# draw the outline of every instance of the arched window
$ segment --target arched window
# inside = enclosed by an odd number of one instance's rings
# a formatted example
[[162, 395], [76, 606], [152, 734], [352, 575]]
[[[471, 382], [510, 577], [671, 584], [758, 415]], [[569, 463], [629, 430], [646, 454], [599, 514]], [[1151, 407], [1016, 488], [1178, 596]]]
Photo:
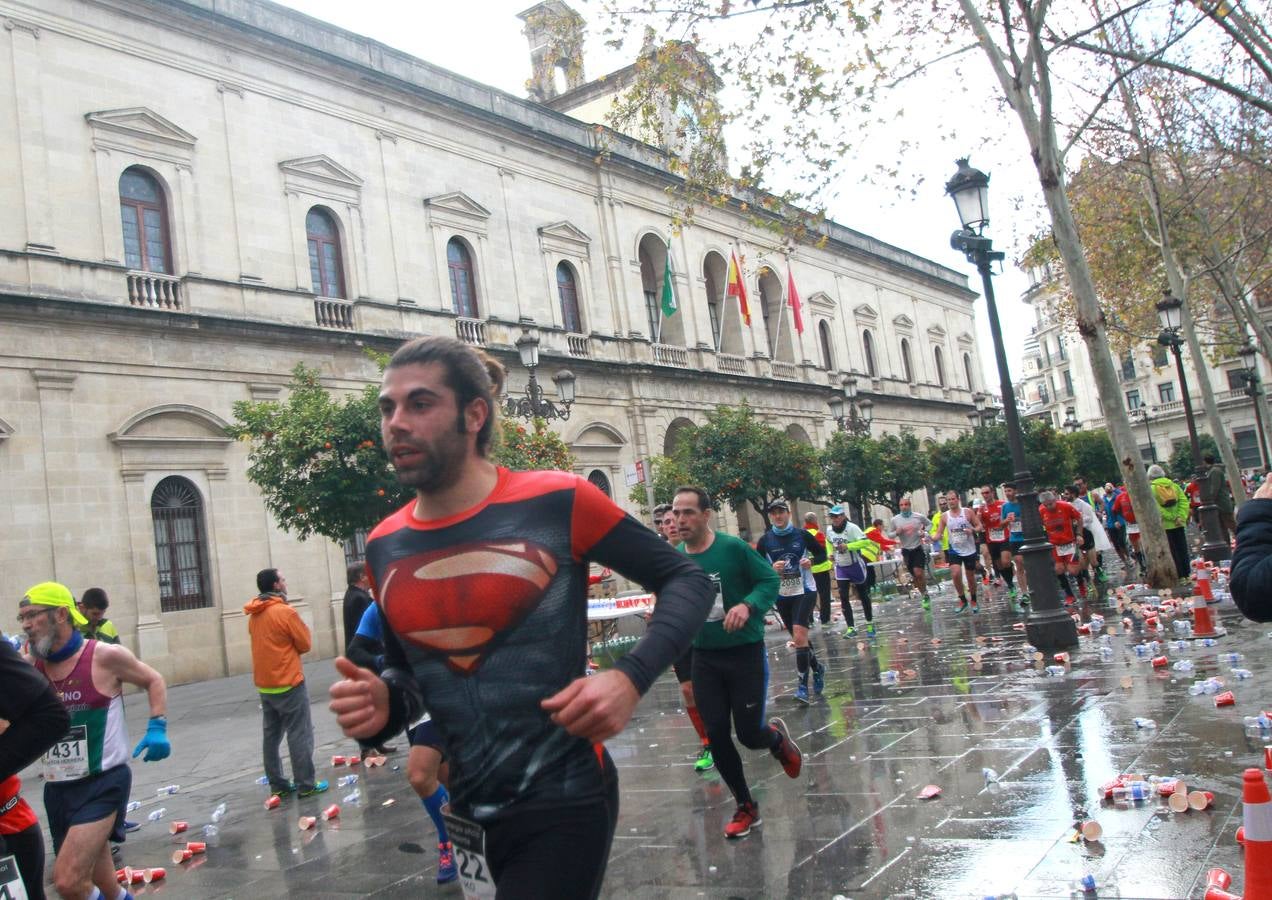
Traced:
[[975, 391], [975, 382], [973, 378], [973, 372], [970, 354], [965, 352], [963, 355], [963, 362], [967, 383], [968, 390]]
[[589, 473], [587, 480], [608, 497], [612, 497], [612, 490], [608, 476], [602, 471], [598, 469]]
[[156, 486], [151, 501], [161, 613], [205, 608], [212, 606], [207, 576], [207, 551], [203, 518], [202, 500], [195, 486], [185, 478], [170, 475]]
[[818, 333], [822, 359], [822, 367], [829, 371], [835, 368], [832, 350], [830, 330], [828, 322], [823, 320], [818, 323]]
[[703, 263], [703, 275], [707, 292], [708, 310], [713, 334], [712, 338], [715, 349], [721, 353], [738, 356], [743, 355], [741, 314], [738, 302], [725, 296], [728, 264], [720, 252], [712, 251], [705, 255]]
[[138, 167], [131, 167], [123, 172], [119, 181], [119, 192], [126, 267], [131, 269], [172, 275], [169, 231], [166, 204], [162, 189], [153, 175]]
[[791, 335], [792, 326], [786, 314], [782, 283], [773, 269], [766, 267], [760, 270], [758, 280], [761, 310], [764, 321], [771, 358], [778, 361], [794, 362], [794, 353]]
[[447, 259], [450, 285], [452, 297], [452, 308], [456, 315], [469, 318], [478, 318], [478, 312], [473, 265], [471, 255], [467, 246], [458, 238], [452, 238], [447, 245]]
[[569, 264], [563, 261], [557, 266], [556, 277], [561, 309], [563, 326], [567, 332], [582, 333], [583, 329], [580, 312], [576, 281], [573, 269]]
[[910, 345], [908, 339], [902, 338], [900, 343], [904, 378], [906, 382], [913, 383], [914, 379]]
[[712, 264], [713, 260], [709, 257], [704, 263], [704, 277], [707, 295], [707, 302], [712, 341], [713, 346], [717, 351], [721, 349], [721, 317], [724, 285], [720, 282], [718, 266]]
[[328, 210], [315, 206], [309, 210], [306, 219], [306, 226], [311, 272], [312, 289], [317, 296], [341, 299], [346, 297], [343, 274], [343, 268], [338, 229], [334, 218]]
[[877, 372], [872, 333], [867, 329], [862, 329], [862, 338], [866, 373], [871, 377], [877, 377]]
[[946, 387], [946, 379], [943, 358], [943, 350], [938, 346], [933, 346], [933, 354], [938, 384], [942, 387]]

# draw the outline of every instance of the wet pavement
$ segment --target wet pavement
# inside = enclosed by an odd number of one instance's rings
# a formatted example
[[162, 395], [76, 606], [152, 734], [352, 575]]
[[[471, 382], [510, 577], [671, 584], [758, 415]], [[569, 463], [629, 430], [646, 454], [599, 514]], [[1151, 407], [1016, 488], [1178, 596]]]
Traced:
[[[807, 707], [794, 701], [795, 661], [782, 633], [770, 629], [770, 715], [782, 715], [805, 753], [804, 774], [792, 782], [766, 752], [743, 752], [764, 822], [747, 837], [733, 842], [722, 836], [735, 804], [716, 773], [695, 774], [696, 740], [670, 672], [647, 695], [627, 731], [607, 744], [621, 772], [622, 807], [603, 896], [630, 898], [895, 898], [1068, 897], [1074, 880], [1094, 875], [1099, 897], [1176, 898], [1203, 896], [1205, 869], [1221, 865], [1242, 885], [1240, 852], [1233, 835], [1241, 820], [1241, 771], [1263, 763], [1263, 739], [1245, 737], [1241, 717], [1258, 714], [1271, 672], [1265, 627], [1244, 621], [1229, 601], [1213, 607], [1228, 632], [1214, 646], [1164, 650], [1170, 661], [1193, 660], [1194, 673], [1158, 669], [1132, 651], [1138, 635], [1113, 635], [1103, 659], [1098, 636], [1083, 637], [1063, 675], [1047, 676], [1022, 650], [1026, 641], [1004, 599], [986, 600], [979, 614], [955, 615], [948, 590], [926, 611], [908, 597], [876, 603], [877, 641], [845, 640], [837, 630], [816, 630], [812, 640], [829, 669], [825, 694]], [[331, 754], [352, 751], [324, 707], [333, 668], [326, 661], [308, 666], [320, 775], [333, 781], [330, 794], [265, 811], [266, 788], [259, 786], [259, 713], [249, 677], [239, 677], [174, 688], [170, 694], [171, 760], [133, 767], [140, 830], [128, 837], [123, 856], [134, 867], [165, 865], [167, 880], [133, 889], [136, 895], [181, 898], [317, 898], [463, 896], [458, 886], [437, 887], [434, 830], [406, 782], [404, 752], [378, 770], [331, 768]], [[1212, 809], [1173, 814], [1161, 799], [1120, 807], [1099, 800], [1099, 785], [1127, 772], [1183, 777], [1189, 787], [1214, 792]], [[195, 840], [220, 802], [228, 811], [205, 855], [174, 866], [168, 822], [186, 819]], [[296, 822], [348, 794], [334, 780], [357, 771], [363, 801], [343, 804], [339, 818], [302, 833]], [[1189, 696], [1191, 682], [1214, 675], [1226, 677], [1236, 705], [1217, 709], [1211, 695]], [[1075, 838], [1074, 823], [1082, 819], [1098, 820], [1104, 836], [1092, 844]], [[1233, 651], [1254, 677], [1238, 682], [1220, 656]], [[144, 729], [144, 703], [129, 700], [130, 733]], [[1091, 603], [1081, 614], [1103, 613], [1114, 626], [1119, 618], [1103, 604]], [[28, 772], [27, 794], [39, 808], [38, 780]], [[896, 686], [881, 685], [881, 672], [902, 672]], [[927, 784], [942, 788], [936, 799], [917, 799]], [[1136, 728], [1134, 717], [1153, 718], [1157, 728]], [[157, 798], [156, 790], [179, 783], [179, 793]], [[999, 783], [986, 785], [985, 768], [999, 772]], [[146, 818], [161, 806], [166, 812], [158, 823]]]

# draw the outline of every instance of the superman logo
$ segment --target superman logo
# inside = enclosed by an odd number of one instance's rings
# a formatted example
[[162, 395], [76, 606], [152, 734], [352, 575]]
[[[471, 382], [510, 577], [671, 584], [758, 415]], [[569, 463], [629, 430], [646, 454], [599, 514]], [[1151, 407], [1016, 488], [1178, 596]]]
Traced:
[[415, 645], [443, 658], [447, 666], [461, 675], [471, 675], [481, 664], [497, 636], [520, 623], [538, 604], [559, 567], [549, 550], [529, 540], [474, 541], [398, 560], [387, 567], [381, 582], [382, 608], [392, 631]]

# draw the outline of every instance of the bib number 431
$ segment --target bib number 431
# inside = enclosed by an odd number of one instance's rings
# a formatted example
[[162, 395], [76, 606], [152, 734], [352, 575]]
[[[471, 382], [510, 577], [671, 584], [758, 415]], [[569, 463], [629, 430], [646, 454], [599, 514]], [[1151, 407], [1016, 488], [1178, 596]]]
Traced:
[[11, 855], [0, 857], [0, 900], [28, 900], [28, 895], [20, 876], [15, 857]]

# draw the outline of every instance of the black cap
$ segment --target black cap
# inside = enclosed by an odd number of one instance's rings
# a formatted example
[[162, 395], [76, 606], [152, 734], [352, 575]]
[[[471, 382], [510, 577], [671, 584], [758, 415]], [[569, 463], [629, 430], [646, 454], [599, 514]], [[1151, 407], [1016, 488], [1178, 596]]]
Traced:
[[778, 498], [770, 502], [767, 508], [768, 511], [772, 511], [778, 509], [789, 511], [789, 506], [786, 500]]

